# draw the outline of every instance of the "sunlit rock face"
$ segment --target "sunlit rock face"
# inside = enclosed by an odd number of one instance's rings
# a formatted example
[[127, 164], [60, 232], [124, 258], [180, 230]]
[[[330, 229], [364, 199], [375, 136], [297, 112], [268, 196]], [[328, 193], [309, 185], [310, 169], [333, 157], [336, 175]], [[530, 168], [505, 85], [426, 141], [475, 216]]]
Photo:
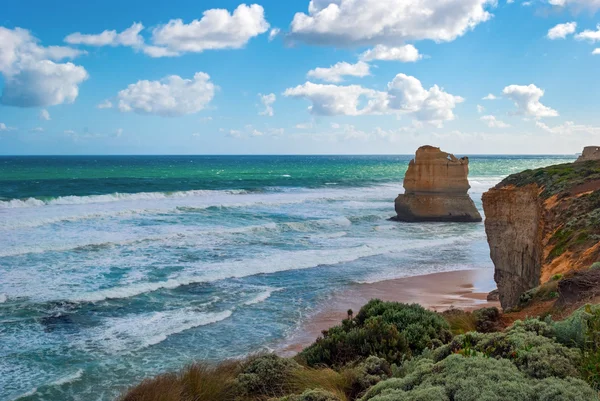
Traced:
[[469, 161], [467, 157], [459, 159], [452, 155], [432, 146], [423, 146], [418, 149], [415, 157], [410, 163], [404, 179], [405, 193], [398, 196], [395, 202], [396, 216], [395, 220], [409, 222], [433, 221], [438, 222], [480, 222], [482, 219], [473, 202], [467, 193], [470, 188], [468, 180], [468, 165]]
[[600, 160], [600, 146], [588, 146], [586, 147], [585, 147], [581, 155], [577, 160], [577, 162], [583, 162], [595, 160]]

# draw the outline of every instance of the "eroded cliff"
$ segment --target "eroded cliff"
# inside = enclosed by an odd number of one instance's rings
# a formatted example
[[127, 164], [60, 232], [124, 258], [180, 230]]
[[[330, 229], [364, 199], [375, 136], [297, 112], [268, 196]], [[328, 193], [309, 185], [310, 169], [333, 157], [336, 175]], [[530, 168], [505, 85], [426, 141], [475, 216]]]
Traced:
[[529, 170], [510, 176], [483, 195], [483, 205], [486, 217], [485, 225], [491, 256], [495, 266], [495, 276], [502, 306], [506, 309], [517, 305], [520, 295], [526, 291], [550, 280], [553, 275], [589, 268], [592, 264], [600, 259], [600, 160], [552, 166], [535, 170]]

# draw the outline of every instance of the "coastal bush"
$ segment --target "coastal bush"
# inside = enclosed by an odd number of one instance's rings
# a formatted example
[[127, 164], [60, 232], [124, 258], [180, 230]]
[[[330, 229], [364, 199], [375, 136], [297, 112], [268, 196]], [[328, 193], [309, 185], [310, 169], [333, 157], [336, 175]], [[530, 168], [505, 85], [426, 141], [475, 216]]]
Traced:
[[500, 318], [500, 311], [495, 307], [491, 307], [489, 308], [485, 308], [473, 311], [473, 314], [475, 318], [476, 326], [476, 331], [486, 333], [497, 331], [498, 327], [498, 323]]
[[572, 378], [563, 379], [551, 378], [540, 380], [529, 378], [508, 360], [489, 358], [481, 356], [467, 357], [454, 354], [435, 364], [431, 361], [421, 360], [419, 364], [420, 371], [414, 370], [402, 378], [390, 379], [379, 383], [371, 388], [360, 401], [368, 401], [428, 400], [479, 401], [529, 400], [536, 401], [586, 401], [597, 400], [597, 394], [585, 382]]
[[449, 347], [435, 351], [436, 361], [452, 352], [468, 356], [477, 355], [484, 355], [492, 358], [509, 360], [520, 370], [528, 376], [533, 378], [562, 377], [580, 377], [578, 369], [580, 361], [580, 355], [578, 351], [564, 346], [544, 335], [537, 333], [549, 334], [550, 329], [544, 322], [532, 322], [526, 323], [518, 323], [504, 332], [485, 334], [475, 332], [455, 337]]
[[296, 395], [291, 395], [280, 398], [279, 397], [279, 401], [342, 401], [338, 396], [330, 392], [320, 389], [312, 389], [304, 391], [302, 394]]
[[411, 305], [392, 302], [383, 302], [379, 300], [371, 300], [354, 317], [343, 320], [342, 324], [323, 332], [322, 336], [313, 344], [301, 352], [300, 357], [310, 366], [322, 365], [333, 366], [341, 366], [373, 355], [385, 359], [390, 363], [399, 363], [405, 355], [419, 354], [423, 349], [436, 347], [451, 340], [451, 334], [448, 323], [438, 314], [427, 310], [416, 304]]
[[600, 262], [597, 262], [593, 263], [590, 267], [591, 270], [600, 270]]
[[256, 396], [279, 397], [290, 392], [290, 380], [294, 371], [300, 369], [300, 365], [292, 359], [282, 358], [274, 354], [253, 356], [242, 365], [240, 373], [235, 380], [235, 384], [239, 393], [246, 396]]

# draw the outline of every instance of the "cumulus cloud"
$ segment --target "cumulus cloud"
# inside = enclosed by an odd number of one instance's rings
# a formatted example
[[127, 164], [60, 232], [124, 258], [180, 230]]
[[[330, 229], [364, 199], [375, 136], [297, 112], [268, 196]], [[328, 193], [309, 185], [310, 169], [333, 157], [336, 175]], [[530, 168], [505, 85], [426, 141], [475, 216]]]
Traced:
[[178, 116], [196, 113], [204, 109], [213, 98], [216, 87], [210, 80], [209, 74], [199, 72], [194, 75], [193, 79], [184, 79], [176, 75], [169, 76], [159, 81], [142, 80], [130, 85], [125, 89], [120, 91], [117, 96], [118, 102], [118, 109], [122, 112], [135, 112], [141, 114], [153, 114], [163, 116]]
[[84, 68], [70, 63], [58, 64], [48, 60], [42, 60], [25, 65], [17, 74], [5, 76], [5, 84], [0, 103], [7, 105], [22, 107], [42, 107], [74, 102], [79, 93], [79, 85], [89, 77]]
[[488, 6], [494, 5], [496, 0], [406, 0], [402, 1], [392, 0], [310, 0], [308, 14], [296, 13], [291, 24], [290, 38], [312, 44], [346, 46], [355, 45], [382, 44], [394, 46], [401, 45], [408, 41], [429, 39], [438, 42], [452, 41], [481, 23], [490, 19], [492, 15], [487, 10]]
[[415, 62], [419, 60], [423, 57], [414, 46], [409, 44], [409, 45], [394, 47], [390, 47], [383, 45], [378, 45], [373, 48], [368, 50], [361, 54], [360, 59], [364, 61], [380, 60], [385, 61]]
[[592, 51], [592, 55], [600, 55], [600, 48], [597, 48]]
[[201, 20], [194, 20], [187, 24], [180, 19], [175, 19], [162, 26], [155, 28], [152, 33], [152, 41], [155, 46], [173, 54], [179, 54], [187, 52], [200, 52], [211, 49], [236, 49], [245, 46], [250, 39], [266, 32], [270, 26], [265, 18], [263, 6], [255, 4], [249, 6], [242, 4], [231, 13], [224, 9], [213, 9], [205, 11]]
[[477, 111], [480, 115], [484, 110], [485, 112], [485, 107], [484, 107], [480, 105], [475, 106], [477, 107]]
[[44, 132], [44, 128], [40, 127], [37, 127], [30, 129], [30, 132]]
[[575, 35], [575, 38], [579, 40], [587, 40], [593, 43], [594, 42], [600, 41], [600, 24], [598, 24], [595, 31], [591, 30], [586, 30]]
[[104, 101], [97, 105], [96, 107], [99, 109], [108, 109], [113, 107], [113, 103], [109, 100], [104, 100]]
[[50, 114], [49, 113], [46, 109], [42, 109], [39, 114], [39, 119], [42, 120], [47, 121], [51, 120]]
[[270, 30], [269, 35], [269, 41], [273, 41], [280, 33], [282, 31], [278, 28], [274, 28]]
[[486, 96], [481, 99], [483, 100], [495, 100], [498, 98], [493, 94], [491, 93]]
[[498, 120], [495, 116], [491, 115], [481, 116], [480, 120], [484, 122], [491, 128], [505, 128], [510, 127], [510, 125], [505, 123], [502, 121]]
[[410, 113], [418, 120], [432, 123], [439, 126], [445, 121], [449, 121], [455, 118], [453, 111], [457, 104], [465, 101], [462, 97], [449, 94], [437, 85], [435, 85], [428, 89], [423, 88], [422, 84], [417, 78], [403, 74], [398, 74], [393, 81], [388, 84], [389, 106], [392, 110], [398, 110]]
[[[344, 115], [354, 116], [368, 114], [380, 114], [386, 109], [387, 93], [365, 88], [358, 85], [340, 86], [329, 84], [316, 84], [311, 82], [307, 82], [294, 88], [287, 88], [283, 96], [297, 98], [304, 98], [312, 102], [309, 108], [310, 114], [327, 116]], [[360, 99], [367, 99], [367, 103], [364, 107], [359, 107]]]
[[119, 33], [115, 30], [106, 30], [99, 34], [83, 34], [79, 32], [73, 33], [64, 38], [64, 42], [74, 45], [101, 46], [124, 46], [140, 48], [144, 45], [144, 40], [140, 33], [144, 28], [143, 24], [139, 23], [133, 23], [133, 25], [125, 30]]
[[322, 68], [320, 67], [310, 71], [307, 74], [308, 77], [328, 82], [337, 83], [343, 81], [345, 76], [362, 77], [370, 75], [370, 67], [367, 63], [360, 61], [355, 64], [351, 64], [346, 62], [339, 62], [328, 68]]
[[577, 22], [571, 22], [567, 23], [559, 24], [549, 30], [547, 34], [547, 38], [552, 40], [559, 39], [563, 39], [572, 34], [575, 33], [577, 26]]
[[70, 62], [64, 63], [55, 63], [67, 59], [72, 59], [84, 53], [78, 50], [68, 47], [55, 46], [45, 47], [39, 45], [39, 41], [27, 30], [19, 28], [11, 30], [0, 26], [0, 73], [4, 78], [4, 87], [0, 100], [0, 104], [22, 107], [42, 107], [73, 102], [78, 95], [78, 86], [89, 77], [85, 69]]
[[518, 110], [517, 113], [531, 116], [537, 118], [558, 116], [558, 111], [544, 105], [540, 102], [540, 98], [544, 95], [544, 90], [543, 90], [532, 84], [526, 86], [518, 85], [511, 85], [504, 88], [503, 92], [504, 96], [512, 100], [515, 104]]
[[273, 93], [272, 93], [265, 95], [259, 94], [259, 96], [261, 103], [264, 107], [264, 110], [259, 113], [259, 115], [269, 116], [273, 116], [274, 114], [273, 104], [274, 104], [276, 100], [276, 95]]
[[452, 95], [435, 85], [428, 89], [424, 88], [418, 79], [404, 74], [399, 74], [387, 85], [387, 91], [378, 91], [357, 85], [344, 86], [316, 84], [310, 82], [285, 90], [284, 95], [289, 97], [304, 98], [311, 102], [309, 110], [312, 114], [325, 116], [346, 115], [350, 116], [388, 114], [409, 114], [418, 121], [428, 122], [439, 126], [445, 121], [454, 120], [453, 108], [465, 99]]

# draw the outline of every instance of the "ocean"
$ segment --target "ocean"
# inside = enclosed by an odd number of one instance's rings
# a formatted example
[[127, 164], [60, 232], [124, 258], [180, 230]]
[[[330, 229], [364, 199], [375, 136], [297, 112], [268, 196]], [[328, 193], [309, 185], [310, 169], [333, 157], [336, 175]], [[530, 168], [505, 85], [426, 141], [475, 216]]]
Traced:
[[[195, 360], [221, 360], [277, 348], [299, 328], [302, 322], [323, 307], [334, 292], [361, 283], [460, 269], [493, 268], [482, 224], [433, 223], [410, 224], [387, 221], [394, 215], [394, 197], [403, 191], [402, 180], [411, 156], [80, 156], [76, 157], [0, 157], [0, 401], [17, 400], [112, 400], [125, 388], [143, 378], [182, 367]], [[481, 194], [512, 172], [575, 160], [573, 156], [474, 156], [470, 158], [471, 196], [481, 211]]]

